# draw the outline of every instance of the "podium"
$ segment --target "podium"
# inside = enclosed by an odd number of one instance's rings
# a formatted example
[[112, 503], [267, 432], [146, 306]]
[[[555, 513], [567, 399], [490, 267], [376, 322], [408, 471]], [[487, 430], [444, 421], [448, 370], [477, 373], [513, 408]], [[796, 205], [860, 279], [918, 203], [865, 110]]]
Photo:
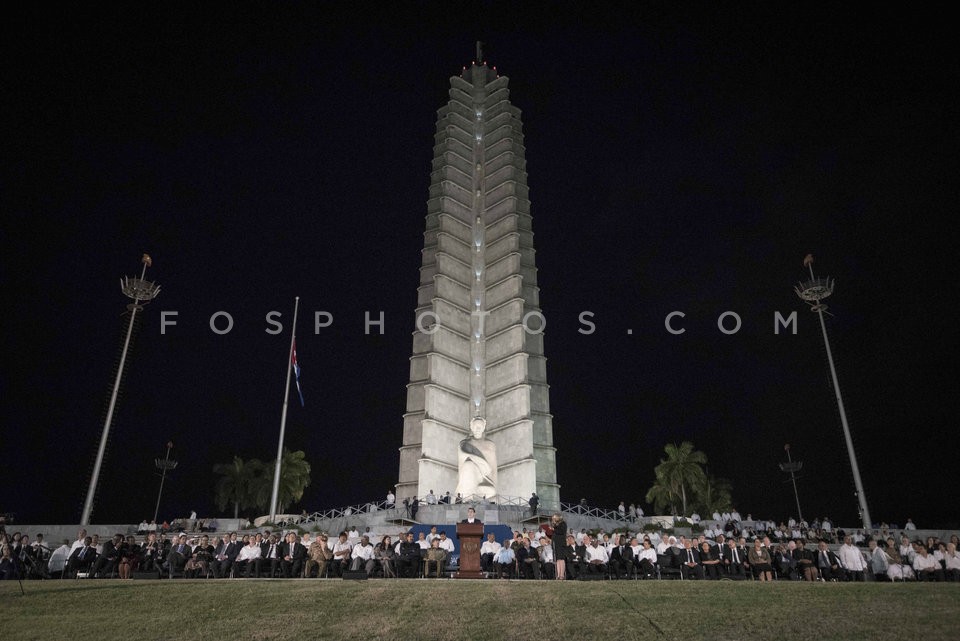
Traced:
[[453, 578], [476, 579], [483, 578], [480, 568], [480, 548], [483, 535], [483, 523], [458, 523], [456, 531], [460, 544], [459, 570]]

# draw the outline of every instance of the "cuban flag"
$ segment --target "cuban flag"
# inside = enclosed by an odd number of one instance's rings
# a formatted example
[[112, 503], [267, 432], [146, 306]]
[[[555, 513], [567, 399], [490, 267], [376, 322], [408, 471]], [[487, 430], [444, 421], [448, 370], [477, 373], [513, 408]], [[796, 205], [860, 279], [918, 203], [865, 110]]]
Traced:
[[294, 343], [292, 353], [292, 365], [294, 372], [296, 385], [299, 397], [301, 401], [301, 406], [304, 407], [304, 401], [300, 384], [300, 368], [297, 361], [296, 348], [294, 339]]

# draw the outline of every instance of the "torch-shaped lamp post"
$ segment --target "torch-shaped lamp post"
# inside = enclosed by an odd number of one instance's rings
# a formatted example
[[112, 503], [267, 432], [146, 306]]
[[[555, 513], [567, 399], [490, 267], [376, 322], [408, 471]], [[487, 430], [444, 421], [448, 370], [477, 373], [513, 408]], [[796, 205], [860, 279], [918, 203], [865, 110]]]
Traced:
[[790, 445], [786, 444], [784, 448], [787, 454], [788, 462], [779, 464], [781, 471], [789, 473], [793, 486], [798, 512], [798, 517], [800, 521], [804, 521], [802, 514], [797, 487], [795, 474], [801, 470], [803, 465], [802, 461], [793, 461], [790, 454]]
[[797, 295], [811, 306], [811, 311], [818, 314], [836, 398], [855, 486], [863, 528], [869, 531], [872, 525], [851, 435], [828, 337], [824, 316], [827, 306], [821, 302], [832, 294], [834, 286], [834, 280], [830, 278], [816, 278], [812, 269], [813, 255], [807, 255], [803, 264], [809, 269], [810, 280], [797, 285], [794, 290]]
[[155, 466], [162, 471], [161, 476], [161, 481], [153, 521], [156, 524], [158, 516], [160, 503], [166, 474], [168, 470], [174, 470], [179, 462], [170, 459], [170, 451], [173, 446], [172, 441], [168, 441], [166, 455], [165, 459], [155, 458]]
[[94, 498], [119, 391], [137, 312], [142, 310], [144, 305], [148, 303], [158, 295], [160, 288], [155, 283], [145, 280], [145, 273], [147, 268], [152, 265], [152, 260], [149, 255], [143, 254], [141, 261], [143, 266], [140, 278], [124, 277], [121, 281], [121, 288], [123, 293], [134, 301], [128, 305], [130, 317], [123, 348], [118, 366], [97, 454], [81, 518], [81, 525], [89, 525], [92, 511]]

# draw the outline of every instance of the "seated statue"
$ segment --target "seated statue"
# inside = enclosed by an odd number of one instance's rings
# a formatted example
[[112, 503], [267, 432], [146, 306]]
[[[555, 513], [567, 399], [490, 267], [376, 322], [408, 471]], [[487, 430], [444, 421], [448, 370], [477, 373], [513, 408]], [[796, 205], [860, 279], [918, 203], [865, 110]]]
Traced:
[[478, 416], [471, 420], [470, 427], [473, 437], [462, 440], [459, 445], [458, 459], [459, 479], [456, 493], [465, 497], [476, 495], [491, 501], [495, 499], [497, 494], [497, 467], [496, 448], [493, 442], [482, 437], [486, 426], [486, 420]]

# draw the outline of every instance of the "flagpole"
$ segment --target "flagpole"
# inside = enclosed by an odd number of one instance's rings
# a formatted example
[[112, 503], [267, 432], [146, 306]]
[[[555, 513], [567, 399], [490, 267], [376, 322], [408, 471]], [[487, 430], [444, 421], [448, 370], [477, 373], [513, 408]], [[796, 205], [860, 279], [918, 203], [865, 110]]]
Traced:
[[287, 360], [287, 372], [285, 390], [283, 402], [278, 449], [273, 481], [270, 514], [270, 523], [276, 523], [276, 517], [284, 439], [289, 393], [289, 388], [291, 377], [293, 353], [295, 343], [296, 329], [296, 325], [299, 303], [299, 295], [295, 299], [295, 306], [290, 347]]

